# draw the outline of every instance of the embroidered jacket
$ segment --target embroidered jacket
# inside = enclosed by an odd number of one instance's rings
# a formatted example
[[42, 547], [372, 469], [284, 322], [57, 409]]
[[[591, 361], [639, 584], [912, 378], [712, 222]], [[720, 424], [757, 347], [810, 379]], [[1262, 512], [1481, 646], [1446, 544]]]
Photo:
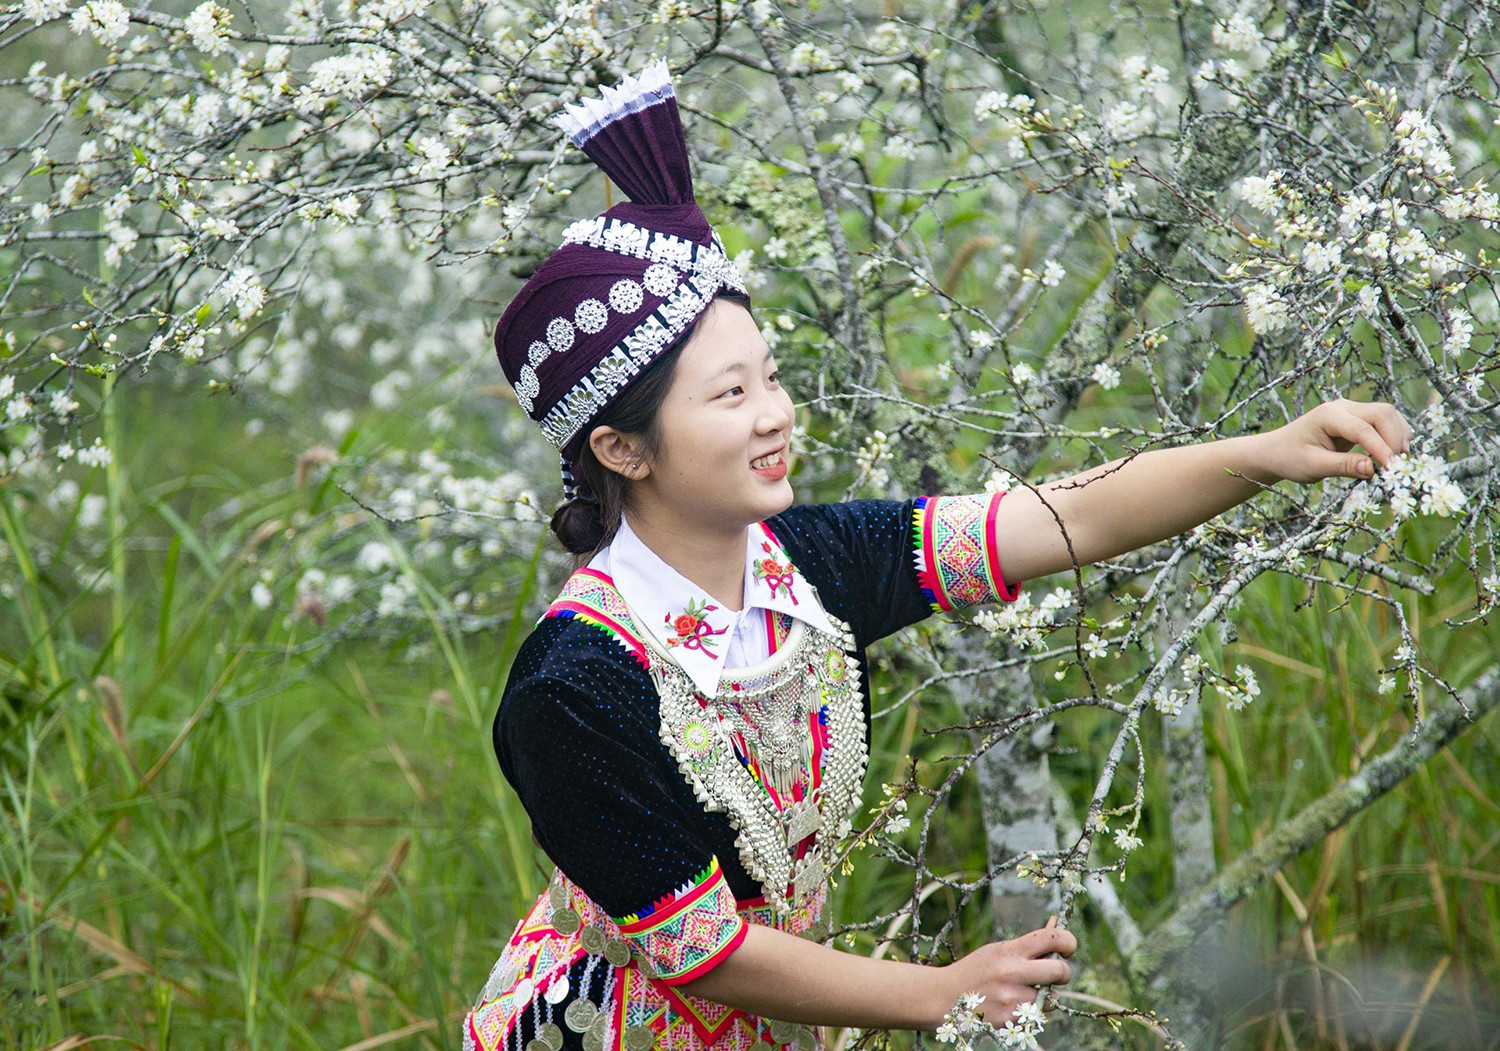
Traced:
[[[772, 650], [784, 645], [798, 667], [780, 668], [775, 657], [747, 681], [726, 672], [718, 700], [698, 688], [655, 634], [638, 625], [609, 576], [587, 568], [575, 573], [517, 654], [495, 723], [496, 756], [532, 820], [535, 838], [559, 872], [515, 933], [465, 1026], [465, 1046], [530, 1051], [648, 1051], [752, 1051], [795, 1046], [812, 1051], [813, 1033], [684, 994], [678, 987], [712, 970], [738, 947], [750, 922], [822, 938], [822, 850], [830, 850], [857, 800], [870, 719], [865, 647], [933, 612], [1018, 596], [1002, 576], [994, 520], [999, 494], [795, 507], [763, 523], [770, 545], [763, 570], [781, 587], [805, 579], [827, 616], [833, 635], [777, 613], [770, 627]], [[671, 625], [669, 636], [703, 638], [701, 608]]]

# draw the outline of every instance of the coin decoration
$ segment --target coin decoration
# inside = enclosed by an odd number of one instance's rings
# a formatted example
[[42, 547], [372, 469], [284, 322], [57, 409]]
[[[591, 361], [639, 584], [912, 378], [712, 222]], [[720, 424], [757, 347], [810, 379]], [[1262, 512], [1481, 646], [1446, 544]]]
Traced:
[[570, 989], [570, 982], [566, 973], [557, 977], [548, 987], [543, 995], [547, 1003], [554, 1005], [558, 1004], [567, 997]]
[[646, 1025], [633, 1025], [626, 1029], [624, 1035], [624, 1044], [627, 1051], [650, 1051], [655, 1042], [655, 1034], [651, 1027]]
[[569, 936], [578, 931], [582, 925], [581, 918], [577, 912], [569, 908], [556, 911], [552, 919], [553, 927], [562, 935]]
[[793, 1023], [777, 1020], [768, 1020], [770, 1032], [776, 1043], [784, 1045], [791, 1042], [797, 1035], [798, 1027]]
[[630, 961], [631, 955], [628, 943], [618, 939], [609, 939], [604, 946], [604, 954], [609, 963], [617, 967], [625, 967]]
[[587, 1031], [599, 1013], [598, 1006], [586, 999], [578, 999], [569, 1005], [564, 1014], [564, 1020], [569, 1029], [577, 1033], [583, 1033]]

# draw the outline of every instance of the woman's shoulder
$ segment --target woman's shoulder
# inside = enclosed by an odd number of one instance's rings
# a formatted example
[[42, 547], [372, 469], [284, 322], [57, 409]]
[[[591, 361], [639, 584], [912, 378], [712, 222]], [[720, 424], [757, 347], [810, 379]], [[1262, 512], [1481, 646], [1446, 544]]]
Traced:
[[631, 650], [611, 631], [578, 615], [555, 614], [550, 610], [521, 645], [512, 664], [492, 728], [493, 744], [503, 770], [514, 785], [527, 756], [566, 754], [598, 736], [654, 737], [658, 697], [652, 678]]
[[650, 688], [650, 654], [622, 599], [608, 576], [586, 568], [574, 572], [519, 648], [506, 683], [503, 704], [525, 704], [524, 698], [540, 695], [552, 704], [568, 695], [585, 698], [607, 696], [612, 690]]
[[817, 563], [819, 567], [838, 572], [867, 562], [872, 552], [899, 550], [908, 546], [912, 523], [913, 501], [863, 499], [836, 503], [797, 505], [767, 520], [767, 525], [778, 540], [799, 565]]

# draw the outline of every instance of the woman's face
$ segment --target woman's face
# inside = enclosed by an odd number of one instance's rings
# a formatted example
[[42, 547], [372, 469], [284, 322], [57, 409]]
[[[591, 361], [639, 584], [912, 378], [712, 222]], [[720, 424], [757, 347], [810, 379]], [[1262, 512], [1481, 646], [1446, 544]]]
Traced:
[[639, 514], [670, 516], [678, 529], [726, 534], [785, 510], [792, 502], [787, 459], [793, 416], [792, 400], [780, 385], [776, 362], [747, 309], [721, 298], [712, 303], [680, 355], [673, 381], [658, 415], [660, 445], [646, 475], [631, 486], [630, 509]]

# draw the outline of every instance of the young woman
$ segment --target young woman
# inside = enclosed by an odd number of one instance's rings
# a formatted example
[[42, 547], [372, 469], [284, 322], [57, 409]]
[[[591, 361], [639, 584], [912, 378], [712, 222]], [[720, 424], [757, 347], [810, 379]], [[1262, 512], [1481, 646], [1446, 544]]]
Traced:
[[1033, 492], [794, 507], [787, 471], [794, 408], [745, 300], [742, 283], [695, 202], [671, 84], [663, 64], [566, 113], [564, 129], [633, 199], [567, 230], [564, 245], [530, 279], [497, 325], [496, 350], [524, 408], [562, 450], [567, 497], [552, 524], [566, 548], [589, 559], [568, 581], [517, 655], [495, 723], [495, 752], [557, 874], [516, 930], [465, 1026], [465, 1046], [512, 1051], [813, 1048], [818, 1025], [934, 1029], [963, 993], [983, 993], [985, 1015], [997, 1025], [1044, 986], [1068, 981], [1073, 935], [1045, 928], [938, 967], [866, 959], [824, 946], [825, 864], [858, 804], [867, 744], [866, 646], [936, 610], [1017, 597], [1016, 583], [1072, 566], [1113, 556], [1191, 528], [1281, 479], [1365, 478], [1408, 444], [1408, 425], [1390, 405], [1335, 401], [1265, 434], [1149, 453]]

